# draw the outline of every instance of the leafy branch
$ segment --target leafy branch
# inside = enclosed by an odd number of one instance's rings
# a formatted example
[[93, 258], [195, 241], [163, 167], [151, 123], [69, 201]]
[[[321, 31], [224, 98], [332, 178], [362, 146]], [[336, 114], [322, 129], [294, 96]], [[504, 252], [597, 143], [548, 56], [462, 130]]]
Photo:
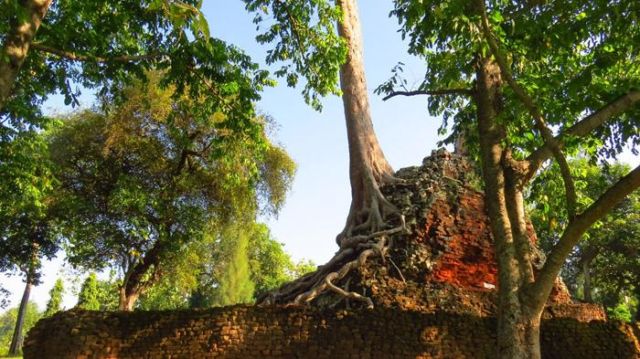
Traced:
[[516, 82], [509, 68], [505, 57], [501, 50], [491, 29], [487, 14], [486, 7], [483, 0], [478, 0], [477, 3], [479, 7], [482, 20], [481, 25], [484, 35], [495, 58], [501, 73], [518, 98], [523, 104], [535, 121], [536, 127], [541, 134], [545, 142], [551, 149], [552, 153], [559, 165], [561, 174], [563, 178], [567, 203], [567, 210], [570, 220], [576, 216], [577, 196], [574, 183], [567, 160], [561, 150], [561, 147], [547, 125], [545, 120], [539, 108], [527, 91]]
[[159, 59], [166, 55], [159, 53], [154, 53], [142, 55], [131, 55], [109, 56], [109, 57], [80, 54], [74, 52], [57, 49], [40, 43], [33, 43], [31, 47], [34, 50], [50, 54], [73, 61], [75, 61], [105, 63], [114, 62], [126, 62], [124, 63]]

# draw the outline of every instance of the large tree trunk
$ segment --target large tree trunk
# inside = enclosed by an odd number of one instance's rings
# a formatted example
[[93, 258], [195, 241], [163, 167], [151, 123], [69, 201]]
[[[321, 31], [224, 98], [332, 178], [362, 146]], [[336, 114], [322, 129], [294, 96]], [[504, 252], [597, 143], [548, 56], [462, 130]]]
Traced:
[[349, 165], [352, 201], [345, 230], [338, 238], [338, 243], [343, 238], [347, 237], [354, 231], [361, 229], [375, 229], [383, 224], [385, 217], [393, 212], [393, 206], [386, 201], [379, 191], [380, 184], [392, 179], [393, 172], [385, 157], [376, 137], [372, 123], [365, 76], [361, 33], [356, 0], [337, 0], [343, 12], [343, 19], [338, 24], [338, 30], [341, 37], [346, 41], [348, 49], [347, 61], [342, 65], [340, 72], [340, 80], [347, 130], [349, 150]]
[[51, 4], [52, 0], [19, 0], [19, 9], [23, 14], [16, 14], [15, 19], [11, 24], [11, 30], [7, 37], [0, 53], [0, 71], [0, 110], [1, 112], [10, 96], [20, 69], [25, 60], [34, 37], [45, 15]]
[[499, 69], [492, 59], [479, 59], [477, 67], [477, 87], [475, 92], [480, 140], [481, 155], [487, 210], [491, 223], [491, 229], [494, 238], [499, 277], [498, 296], [498, 331], [497, 336], [498, 346], [498, 358], [540, 358], [539, 333], [540, 311], [525, 305], [520, 295], [522, 284], [533, 280], [531, 270], [527, 265], [528, 249], [524, 223], [524, 211], [522, 205], [522, 195], [510, 172], [505, 170], [505, 164], [509, 156], [502, 146], [506, 134], [504, 128], [498, 123], [498, 116], [501, 110], [500, 90], [502, 83]]
[[24, 339], [22, 334], [24, 322], [31, 290], [33, 286], [33, 275], [30, 273], [28, 273], [26, 279], [26, 283], [22, 298], [20, 304], [19, 310], [13, 335], [8, 354], [11, 356], [17, 356], [22, 348], [23, 340]]

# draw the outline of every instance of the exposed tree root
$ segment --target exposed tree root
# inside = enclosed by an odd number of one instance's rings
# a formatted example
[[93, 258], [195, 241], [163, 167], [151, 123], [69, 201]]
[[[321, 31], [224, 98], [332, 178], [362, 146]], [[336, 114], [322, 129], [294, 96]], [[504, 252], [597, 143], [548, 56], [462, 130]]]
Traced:
[[309, 303], [325, 292], [330, 291], [347, 299], [351, 299], [365, 303], [368, 308], [373, 308], [373, 301], [364, 295], [339, 287], [336, 283], [344, 278], [352, 271], [362, 267], [370, 256], [379, 256], [384, 261], [393, 242], [390, 236], [407, 231], [403, 215], [400, 216], [401, 222], [400, 226], [390, 229], [375, 232], [368, 235], [358, 235], [345, 238], [340, 249], [328, 263], [318, 267], [317, 271], [304, 276], [293, 282], [286, 284], [278, 290], [258, 299], [259, 304], [290, 304], [297, 305]]
[[380, 190], [381, 185], [387, 185], [402, 182], [405, 180], [389, 175], [383, 175], [377, 179], [370, 173], [363, 182], [364, 189], [364, 197], [361, 202], [353, 201], [343, 231], [337, 236], [336, 241], [341, 248], [343, 247], [342, 242], [346, 239], [350, 238], [357, 234], [364, 233], [373, 233], [385, 228], [393, 216], [399, 216], [400, 212], [394, 205], [387, 200]]

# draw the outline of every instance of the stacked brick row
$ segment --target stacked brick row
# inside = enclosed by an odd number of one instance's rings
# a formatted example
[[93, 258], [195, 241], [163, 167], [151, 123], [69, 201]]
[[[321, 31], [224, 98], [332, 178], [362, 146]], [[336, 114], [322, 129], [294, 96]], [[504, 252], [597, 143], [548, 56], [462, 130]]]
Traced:
[[[493, 358], [495, 350], [495, 320], [491, 318], [447, 313], [422, 313], [386, 308], [352, 311], [327, 311], [296, 307], [247, 307], [238, 306], [201, 311], [110, 313], [83, 311], [68, 311], [40, 321], [29, 334], [24, 347], [25, 359], [71, 358], [324, 358]], [[624, 324], [599, 321], [585, 323], [570, 319], [545, 320], [542, 327], [543, 358], [640, 358], [636, 328]]]

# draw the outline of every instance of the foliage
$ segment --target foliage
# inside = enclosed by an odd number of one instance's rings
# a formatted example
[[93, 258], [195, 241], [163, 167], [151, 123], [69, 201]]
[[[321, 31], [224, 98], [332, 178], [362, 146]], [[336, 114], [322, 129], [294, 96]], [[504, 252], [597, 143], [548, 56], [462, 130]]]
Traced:
[[246, 227], [242, 222], [237, 222], [224, 228], [220, 236], [224, 240], [219, 243], [221, 253], [225, 255], [218, 257], [220, 269], [220, 273], [212, 304], [216, 306], [222, 306], [240, 303], [248, 303], [252, 301], [255, 286], [251, 278], [251, 273], [249, 263], [248, 249], [250, 232], [246, 231]]
[[[0, 317], [0, 355], [6, 355], [9, 349], [17, 318], [19, 308], [15, 307], [4, 312]], [[33, 327], [42, 316], [36, 303], [32, 302], [29, 302], [27, 308], [22, 333], [24, 337], [29, 330]]]
[[50, 207], [51, 195], [55, 190], [57, 184], [51, 173], [51, 164], [48, 160], [47, 152], [48, 148], [45, 138], [42, 134], [30, 133], [22, 133], [11, 141], [7, 142], [0, 141], [0, 199], [0, 272], [6, 272], [19, 271], [23, 273], [31, 270], [34, 284], [38, 282], [39, 274], [38, 272], [40, 257], [52, 258], [58, 249], [58, 243], [53, 222], [55, 215]]
[[[640, 289], [637, 284], [640, 280], [640, 256], [637, 251], [640, 246], [640, 193], [634, 192], [589, 230], [568, 259], [563, 270], [563, 277], [576, 296], [599, 302], [608, 307], [624, 306], [625, 296], [640, 297]], [[559, 175], [557, 166], [553, 166], [548, 171], [539, 176], [533, 184], [529, 199], [532, 205], [531, 218], [541, 240], [542, 248], [548, 251], [558, 240], [557, 228], [566, 226], [566, 212], [562, 198], [562, 181]], [[604, 191], [629, 171], [629, 166], [616, 163], [597, 166], [582, 157], [571, 162], [580, 205], [584, 207], [591, 204]], [[590, 288], [585, 289], [585, 270], [589, 271]], [[593, 293], [585, 294], [584, 290], [589, 290]]]
[[[640, 23], [638, 19], [638, 3], [634, 1], [574, 1], [560, 4], [548, 3], [508, 2], [491, 0], [487, 2], [488, 18], [496, 39], [507, 58], [512, 75], [528, 93], [532, 94], [536, 104], [543, 112], [548, 125], [561, 132], [575, 124], [586, 113], [593, 113], [631, 90], [640, 88], [640, 69], [636, 44], [640, 36]], [[403, 37], [409, 38], [409, 52], [425, 59], [426, 72], [423, 83], [416, 90], [473, 89], [478, 56], [491, 53], [482, 31], [477, 2], [396, 0], [392, 14], [399, 18]], [[627, 142], [637, 145], [640, 140], [637, 118], [640, 112], [637, 108], [619, 115], [581, 141], [567, 141], [568, 153], [574, 153], [577, 146], [591, 155], [599, 154], [609, 156], [619, 153]], [[530, 114], [513, 92], [506, 88], [502, 105], [504, 112], [501, 122], [508, 132], [511, 147], [522, 156], [541, 146], [543, 139], [532, 130]], [[477, 141], [473, 119], [475, 103], [468, 100], [468, 95], [462, 91], [442, 96], [429, 96], [428, 101], [430, 114], [443, 116], [442, 132], [451, 124], [454, 132], [448, 140], [452, 142], [458, 132], [464, 132], [470, 140]], [[400, 73], [380, 88], [381, 92], [391, 93], [403, 80]]]
[[[203, 1], [193, 0], [178, 1], [158, 0], [135, 2], [125, 0], [80, 2], [66, 0], [53, 2], [36, 35], [25, 62], [20, 71], [10, 99], [0, 110], [0, 117], [4, 118], [0, 132], [4, 135], [17, 131], [37, 127], [46, 122], [41, 115], [40, 105], [52, 93], [62, 93], [67, 105], [76, 105], [81, 88], [90, 89], [100, 94], [123, 98], [122, 86], [136, 76], [144, 79], [144, 72], [151, 68], [164, 69], [163, 83], [175, 85], [180, 91], [187, 86], [193, 97], [209, 94], [198, 115], [208, 116], [223, 107], [230, 116], [239, 117], [251, 112], [251, 102], [257, 99], [263, 86], [269, 83], [266, 72], [262, 71], [241, 51], [219, 39], [210, 37], [208, 24], [199, 9]], [[0, 43], [4, 43], [10, 33], [19, 26], [22, 14], [26, 11], [18, 1], [2, 1], [0, 5]]]
[[295, 165], [283, 151], [270, 143], [265, 135], [263, 118], [253, 116], [248, 122], [230, 112], [217, 112], [202, 118], [208, 100], [186, 94], [178, 96], [176, 87], [161, 87], [161, 77], [157, 72], [150, 72], [148, 82], [137, 81], [123, 90], [127, 100], [119, 104], [104, 102], [105, 112], [83, 111], [64, 121], [64, 125], [51, 136], [52, 157], [63, 188], [59, 193], [59, 204], [68, 215], [64, 224], [69, 241], [69, 259], [73, 264], [98, 269], [108, 266], [118, 267], [122, 270], [124, 287], [133, 276], [141, 286], [151, 285], [169, 265], [188, 242], [199, 240], [208, 223], [225, 221], [236, 213], [253, 213], [260, 207], [267, 213], [277, 211], [284, 201], [284, 195], [295, 170]]
[[45, 310], [42, 317], [48, 317], [54, 314], [62, 309], [61, 305], [63, 300], [64, 290], [64, 285], [62, 279], [58, 278], [49, 293], [50, 294], [50, 298], [48, 302]]
[[338, 77], [339, 68], [346, 58], [346, 47], [343, 41], [336, 32], [335, 23], [342, 17], [339, 6], [328, 0], [301, 1], [255, 0], [243, 0], [248, 11], [255, 13], [254, 22], [259, 27], [265, 25], [265, 29], [255, 38], [260, 44], [274, 43], [273, 49], [269, 50], [266, 60], [268, 64], [284, 63], [275, 73], [278, 77], [285, 77], [288, 85], [293, 87], [298, 84], [300, 75], [306, 79], [303, 91], [304, 100], [317, 110], [322, 108], [320, 98], [329, 94], [339, 94]]
[[266, 225], [262, 224], [254, 224], [250, 234], [249, 256], [251, 271], [251, 278], [255, 286], [255, 297], [277, 288], [286, 282], [290, 281], [316, 269], [312, 261], [302, 261], [295, 264], [288, 254], [284, 251], [283, 244], [277, 241], [272, 235]]
[[78, 302], [76, 306], [81, 309], [90, 310], [101, 310], [101, 304], [99, 299], [99, 295], [98, 282], [97, 277], [95, 273], [90, 273], [82, 284], [81, 289], [78, 295]]
[[3, 309], [7, 307], [9, 303], [9, 299], [8, 298], [10, 294], [10, 292], [6, 289], [0, 286], [0, 309]]
[[113, 273], [108, 280], [98, 279], [96, 273], [92, 272], [85, 279], [78, 294], [78, 302], [76, 307], [87, 310], [117, 310], [119, 299], [118, 297], [119, 283], [113, 279]]
[[623, 303], [619, 303], [616, 307], [608, 310], [608, 313], [609, 319], [617, 320], [625, 322], [631, 322], [632, 318], [632, 315], [630, 311], [629, 306]]

